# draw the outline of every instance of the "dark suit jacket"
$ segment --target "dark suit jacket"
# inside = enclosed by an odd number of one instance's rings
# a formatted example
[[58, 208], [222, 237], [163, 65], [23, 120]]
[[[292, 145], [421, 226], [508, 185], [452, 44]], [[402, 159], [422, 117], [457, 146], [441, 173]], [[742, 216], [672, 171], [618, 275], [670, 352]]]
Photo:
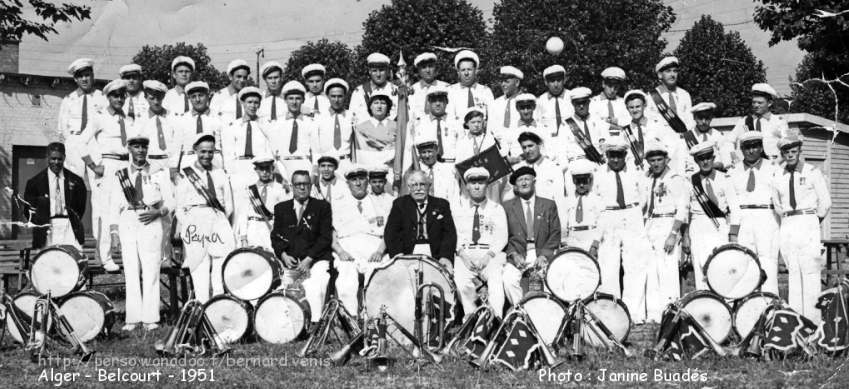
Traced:
[[[536, 197], [534, 207], [534, 233], [535, 249], [537, 256], [544, 256], [550, 260], [559, 247], [561, 238], [560, 222], [555, 202], [546, 198]], [[524, 209], [521, 198], [517, 196], [507, 201], [502, 204], [507, 216], [508, 232], [509, 237], [506, 251], [508, 255], [515, 252], [524, 258], [527, 253], [526, 247], [528, 237]]]
[[[393, 257], [399, 254], [412, 254], [416, 241], [418, 214], [416, 201], [409, 195], [405, 195], [394, 200], [388, 218], [384, 234], [384, 238], [389, 256]], [[445, 199], [429, 196], [427, 202], [426, 212], [427, 216], [427, 231], [432, 257], [437, 260], [441, 258], [446, 258], [453, 261], [456, 249], [457, 235], [449, 204]]]
[[[63, 169], [64, 178], [64, 197], [70, 223], [77, 241], [82, 245], [84, 241], [84, 228], [82, 222], [82, 218], [85, 213], [87, 192], [84, 180], [67, 169]], [[35, 224], [49, 224], [51, 212], [48, 169], [45, 169], [27, 181], [24, 195], [24, 199], [36, 208], [31, 220]], [[46, 236], [47, 230], [43, 228], [35, 228], [33, 232], [33, 248], [42, 248], [46, 243]]]
[[314, 261], [331, 260], [332, 231], [332, 213], [330, 204], [326, 201], [310, 197], [300, 221], [298, 220], [293, 206], [295, 200], [291, 199], [277, 204], [274, 208], [274, 224], [271, 233], [272, 246], [276, 256], [281, 258], [281, 253], [285, 253], [300, 260], [310, 256]]

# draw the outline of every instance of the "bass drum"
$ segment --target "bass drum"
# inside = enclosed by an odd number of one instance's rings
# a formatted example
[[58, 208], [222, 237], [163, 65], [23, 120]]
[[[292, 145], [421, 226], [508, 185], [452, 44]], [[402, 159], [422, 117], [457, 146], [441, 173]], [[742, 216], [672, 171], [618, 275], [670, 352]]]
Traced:
[[87, 267], [87, 260], [79, 250], [69, 245], [59, 245], [45, 248], [36, 255], [29, 272], [31, 282], [34, 289], [41, 294], [51, 293], [52, 298], [60, 298], [80, 289], [85, 284], [85, 274]]
[[766, 311], [768, 307], [781, 303], [780, 298], [774, 294], [766, 292], [755, 292], [738, 301], [734, 304], [733, 319], [734, 330], [741, 340], [746, 338], [751, 332], [762, 314]]
[[535, 293], [526, 297], [520, 302], [520, 306], [524, 309], [539, 334], [546, 345], [551, 346], [559, 340], [558, 338], [561, 334], [562, 323], [565, 321], [567, 313], [567, 307], [554, 296], [547, 293]]
[[304, 298], [297, 300], [289, 296], [283, 291], [277, 291], [269, 294], [259, 300], [253, 313], [253, 325], [258, 337], [264, 341], [269, 343], [282, 344], [291, 342], [304, 335], [306, 328], [311, 316], [309, 306]]
[[223, 283], [226, 292], [233, 296], [242, 300], [250, 301], [258, 299], [279, 287], [283, 271], [281, 262], [271, 253], [259, 247], [247, 247], [234, 250], [228, 255], [223, 264]]
[[72, 293], [64, 301], [59, 308], [62, 313], [67, 319], [77, 337], [83, 342], [87, 342], [94, 339], [99, 335], [108, 335], [115, 320], [114, 306], [106, 295], [100, 292], [90, 290]]
[[[587, 310], [594, 315], [597, 320], [604, 324], [608, 329], [620, 343], [624, 343], [629, 335], [631, 324], [631, 320], [629, 312], [623, 301], [609, 294], [598, 292], [584, 299], [583, 303]], [[588, 344], [596, 348], [605, 348], [605, 343], [595, 333], [593, 330], [584, 326], [581, 333], [582, 340]]]
[[222, 294], [214, 297], [204, 304], [204, 312], [215, 330], [226, 343], [234, 343], [239, 341], [246, 337], [250, 332], [251, 328], [251, 320], [253, 312], [253, 306], [249, 303], [226, 294]]
[[[424, 284], [432, 283], [442, 288], [447, 308], [445, 314], [445, 328], [448, 329], [455, 320], [456, 288], [450, 273], [439, 264], [427, 256], [412, 255], [406, 256], [397, 256], [384, 265], [375, 269], [365, 286], [363, 304], [368, 318], [377, 318], [381, 312], [381, 308], [385, 306], [387, 313], [396, 321], [413, 335], [415, 326], [415, 299], [417, 291], [418, 271], [421, 270]], [[401, 337], [398, 340], [406, 344], [407, 338]]]
[[[21, 324], [25, 326], [25, 330], [29, 330], [32, 316], [36, 302], [40, 295], [34, 291], [24, 291], [15, 296], [13, 300], [16, 309], [18, 309], [18, 318], [22, 321]], [[21, 334], [14, 322], [11, 314], [8, 311], [5, 318], [5, 324], [8, 329], [10, 335], [15, 343], [25, 344], [28, 334]], [[48, 322], [47, 328], [50, 329], [52, 324], [51, 318]]]
[[550, 262], [546, 270], [545, 282], [550, 292], [560, 299], [566, 302], [571, 302], [592, 296], [600, 284], [600, 269], [596, 260], [584, 250], [572, 248], [558, 252]]
[[707, 284], [711, 291], [729, 300], [735, 300], [746, 296], [758, 290], [766, 279], [766, 274], [761, 268], [757, 255], [751, 250], [739, 244], [730, 243], [715, 248], [705, 264], [705, 273]]
[[709, 336], [719, 344], [725, 342], [732, 333], [732, 317], [730, 308], [722, 297], [710, 291], [702, 290], [687, 293], [681, 300], [681, 307], [701, 325]]

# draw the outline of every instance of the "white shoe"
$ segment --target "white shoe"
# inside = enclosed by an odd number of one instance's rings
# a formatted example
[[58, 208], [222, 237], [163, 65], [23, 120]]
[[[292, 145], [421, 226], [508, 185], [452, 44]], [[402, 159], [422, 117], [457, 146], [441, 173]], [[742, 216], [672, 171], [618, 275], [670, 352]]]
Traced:
[[130, 332], [135, 330], [136, 328], [136, 324], [134, 323], [128, 323], [124, 325], [121, 330], [126, 332]]
[[144, 326], [145, 330], [150, 331], [154, 330], [159, 328], [159, 325], [156, 323], [145, 323]]
[[120, 271], [120, 267], [116, 264], [115, 264], [113, 260], [109, 259], [108, 260], [102, 261], [102, 266], [103, 264], [104, 271], [111, 273], [119, 272]]

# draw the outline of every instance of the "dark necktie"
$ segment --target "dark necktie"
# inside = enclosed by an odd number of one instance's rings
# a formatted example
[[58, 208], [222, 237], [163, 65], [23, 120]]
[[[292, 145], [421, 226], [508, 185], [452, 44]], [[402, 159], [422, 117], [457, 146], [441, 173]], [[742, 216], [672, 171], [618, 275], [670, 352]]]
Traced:
[[578, 224], [582, 223], [583, 219], [583, 208], [582, 199], [585, 195], [579, 195], [578, 197], [578, 201], [575, 213], [575, 220], [577, 224]]
[[260, 197], [264, 205], [265, 204], [267, 203], [267, 191], [268, 185], [266, 184], [260, 185], [261, 187], [260, 193]]
[[54, 208], [55, 207], [53, 215], [64, 215], [65, 213], [64, 197], [63, 195], [64, 189], [61, 184], [60, 177], [54, 174], [55, 178]]
[[127, 143], [127, 137], [126, 128], [123, 116], [119, 113], [118, 117], [118, 121], [120, 129], [120, 134], [122, 146], [126, 147]]
[[711, 182], [708, 178], [704, 178], [704, 185], [706, 194], [711, 201], [718, 206], [719, 204], [718, 200], [712, 186]]
[[587, 121], [584, 120], [583, 123], [585, 133], [587, 141], [592, 144], [592, 140], [588, 126]]
[[203, 132], [203, 124], [201, 116], [203, 116], [199, 113], [197, 116], [196, 131], [197, 134], [199, 134]]
[[313, 111], [314, 115], [317, 115], [319, 112], [319, 106], [318, 95], [317, 95], [315, 96], [314, 97], [314, 104]]
[[677, 109], [675, 99], [673, 94], [670, 90], [668, 93], [669, 103], [669, 107], [672, 112], [677, 114]]
[[555, 112], [556, 128], [557, 132], [555, 133], [559, 134], [559, 131], [561, 123], [561, 112], [559, 103], [559, 99], [555, 96]]
[[433, 196], [434, 194], [435, 183], [434, 180], [433, 167], [431, 166], [428, 171], [428, 176], [431, 184], [429, 188], [429, 195]]
[[129, 102], [128, 105], [128, 114], [127, 114], [130, 118], [135, 119], [135, 115], [134, 108], [133, 99], [130, 95], [128, 98]]
[[475, 211], [473, 217], [473, 223], [472, 238], [473, 244], [477, 244], [481, 237], [480, 230], [480, 224], [479, 205], [475, 205]]
[[358, 200], [357, 208], [360, 214], [364, 213], [363, 212], [362, 200]]
[[137, 170], [134, 184], [135, 188], [136, 196], [137, 203], [142, 203], [144, 197], [142, 185], [142, 172], [141, 170]]
[[638, 141], [637, 140], [639, 154], [642, 158], [644, 151], [644, 136], [642, 128], [640, 123], [637, 123]]
[[655, 189], [657, 181], [657, 177], [653, 177], [650, 195], [649, 206], [648, 205], [647, 216], [651, 217], [653, 213], [655, 198]]
[[624, 210], [625, 206], [624, 192], [620, 174], [620, 172], [616, 170], [615, 174], [616, 180], [616, 199], [618, 207]]
[[755, 186], [756, 180], [755, 182], [754, 166], [753, 166], [749, 168], [749, 175], [746, 188], [747, 192], [753, 192], [755, 188]]
[[161, 151], [165, 151], [167, 147], [161, 121], [158, 115], [157, 114], [156, 119], [157, 135], [159, 147]]
[[251, 121], [247, 121], [245, 140], [244, 157], [253, 157], [252, 148], [252, 130]]
[[88, 119], [87, 106], [87, 94], [84, 94], [82, 104], [81, 122], [80, 129], [79, 128], [80, 133], [84, 130], [87, 124]]
[[474, 98], [471, 87], [468, 88], [467, 108], [475, 106]]
[[423, 241], [427, 239], [426, 232], [426, 209], [423, 205], [417, 205], [418, 220], [417, 231], [417, 238], [415, 238], [419, 241]]
[[789, 186], [789, 199], [791, 207], [795, 210], [797, 206], [796, 198], [795, 193], [795, 185], [794, 181], [795, 175], [795, 167], [794, 169], [790, 171]]
[[275, 95], [271, 95], [272, 102], [271, 109], [270, 120], [276, 120], [277, 118], [276, 105], [276, 99], [277, 99]]
[[297, 119], [293, 117], [292, 131], [290, 139], [289, 149], [289, 153], [292, 154], [297, 150], [298, 136], [298, 126]]
[[708, 133], [706, 132], [702, 132], [702, 141], [704, 142], [708, 141]]
[[756, 121], [756, 124], [755, 129], [757, 132], [761, 132], [761, 117], [759, 116]]
[[238, 98], [235, 100], [236, 106], [236, 119], [240, 119], [242, 116], [242, 108], [241, 103]]
[[530, 201], [525, 201], [526, 206], [525, 207], [525, 218], [527, 230], [527, 240], [534, 240], [535, 238], [533, 211], [531, 207]]
[[184, 113], [189, 111], [189, 99], [187, 94], [185, 93], [183, 94], [184, 98]]
[[437, 139], [437, 157], [440, 158], [443, 154], [442, 128], [441, 127], [441, 117], [436, 117], [437, 123], [436, 133]]
[[474, 155], [478, 155], [480, 153], [480, 149], [482, 141], [479, 142], [478, 137], [479, 136], [473, 135], [473, 139]]
[[212, 199], [217, 199], [217, 196], [213, 180], [211, 176], [211, 174], [210, 170], [206, 170], [207, 180], [207, 188], [209, 192]]
[[337, 113], [335, 114], [334, 115], [334, 123], [333, 144], [335, 149], [338, 150], [341, 146], [341, 128], [339, 120], [339, 114]]
[[608, 111], [608, 118], [609, 122], [613, 123], [614, 118], [615, 118], [614, 114], [613, 101], [612, 99], [607, 99]]
[[505, 110], [504, 117], [503, 126], [504, 128], [508, 128], [510, 127], [510, 123], [511, 115], [510, 105], [512, 101], [512, 98], [506, 98]]

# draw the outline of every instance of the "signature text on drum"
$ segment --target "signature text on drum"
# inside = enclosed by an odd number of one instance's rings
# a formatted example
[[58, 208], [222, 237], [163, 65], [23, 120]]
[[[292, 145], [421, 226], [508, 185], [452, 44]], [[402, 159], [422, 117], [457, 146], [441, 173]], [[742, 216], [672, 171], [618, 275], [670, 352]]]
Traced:
[[187, 227], [186, 232], [186, 236], [181, 237], [185, 245], [191, 242], [200, 242], [204, 246], [208, 243], [212, 244], [215, 243], [221, 243], [223, 242], [219, 235], [213, 232], [211, 235], [201, 234], [196, 233], [197, 229], [196, 225], [192, 224]]

